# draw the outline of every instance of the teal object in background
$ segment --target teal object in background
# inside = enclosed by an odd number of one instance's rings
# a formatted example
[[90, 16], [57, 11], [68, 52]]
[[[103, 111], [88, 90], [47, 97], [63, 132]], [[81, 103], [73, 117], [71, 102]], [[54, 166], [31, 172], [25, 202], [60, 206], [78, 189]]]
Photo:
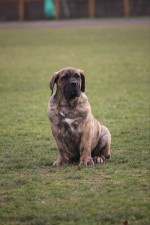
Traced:
[[51, 18], [49, 17], [54, 17], [55, 15], [55, 9], [54, 5], [53, 0], [44, 0], [44, 12], [46, 16], [46, 17]]

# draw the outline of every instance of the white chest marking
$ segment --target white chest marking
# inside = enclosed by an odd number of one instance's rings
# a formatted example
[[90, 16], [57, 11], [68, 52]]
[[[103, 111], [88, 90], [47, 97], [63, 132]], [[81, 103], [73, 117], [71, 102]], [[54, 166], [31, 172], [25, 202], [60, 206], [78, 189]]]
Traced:
[[72, 123], [76, 120], [74, 119], [67, 118], [63, 120], [70, 125], [71, 127]]
[[64, 113], [61, 111], [59, 111], [59, 115], [63, 117], [65, 117]]
[[72, 123], [76, 120], [74, 119], [66, 118], [65, 120], [64, 118], [65, 124], [66, 122], [69, 126], [73, 134], [75, 131], [73, 124]]

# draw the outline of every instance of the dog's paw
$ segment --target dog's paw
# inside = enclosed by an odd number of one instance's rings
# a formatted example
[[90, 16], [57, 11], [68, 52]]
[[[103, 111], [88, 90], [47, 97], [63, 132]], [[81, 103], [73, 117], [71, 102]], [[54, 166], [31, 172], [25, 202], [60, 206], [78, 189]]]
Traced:
[[63, 164], [62, 161], [58, 160], [56, 160], [55, 162], [54, 160], [53, 166], [56, 166], [57, 167], [62, 165]]
[[79, 166], [83, 166], [82, 165], [86, 166], [90, 165], [94, 165], [93, 159], [91, 158], [87, 158], [89, 159], [81, 159], [80, 162]]
[[105, 163], [105, 158], [103, 157], [98, 156], [94, 156], [93, 159], [94, 163], [102, 164]]

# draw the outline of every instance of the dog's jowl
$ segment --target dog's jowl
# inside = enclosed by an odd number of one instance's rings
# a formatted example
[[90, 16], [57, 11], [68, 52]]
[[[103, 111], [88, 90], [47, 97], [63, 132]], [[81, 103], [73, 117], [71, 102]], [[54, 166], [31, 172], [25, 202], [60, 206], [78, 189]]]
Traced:
[[[92, 114], [91, 108], [87, 97], [84, 92], [85, 92], [85, 76], [83, 72], [79, 69], [71, 68], [72, 67], [67, 67], [62, 69], [54, 74], [50, 83], [50, 88], [52, 92], [52, 95], [48, 103], [48, 115], [51, 125], [52, 132], [58, 147], [58, 157], [53, 165], [57, 166], [61, 165], [65, 163], [71, 163], [79, 161], [80, 165], [90, 165], [96, 163], [103, 163], [106, 159], [110, 158], [110, 152], [111, 136], [108, 128], [102, 125], [96, 120]], [[57, 92], [53, 93], [55, 83], [56, 85], [56, 91]]]

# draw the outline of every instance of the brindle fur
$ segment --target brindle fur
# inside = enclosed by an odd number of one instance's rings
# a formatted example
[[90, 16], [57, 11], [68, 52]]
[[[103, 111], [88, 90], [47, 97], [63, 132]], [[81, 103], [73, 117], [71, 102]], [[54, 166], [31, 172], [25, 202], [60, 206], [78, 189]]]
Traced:
[[[67, 67], [55, 73], [50, 83], [50, 87], [52, 91], [52, 95], [49, 101], [48, 106], [48, 116], [51, 123], [51, 127], [53, 135], [56, 141], [58, 148], [58, 158], [53, 165], [58, 166], [67, 163], [78, 161], [80, 162], [80, 165], [90, 165], [96, 163], [103, 163], [106, 159], [110, 157], [110, 152], [111, 136], [109, 131], [106, 127], [102, 125], [93, 117], [88, 99], [84, 92], [85, 86], [85, 77], [83, 71], [71, 67]], [[56, 93], [53, 94], [53, 91], [55, 83], [57, 84], [57, 88]], [[76, 87], [72, 89], [71, 82], [76, 83]]]

